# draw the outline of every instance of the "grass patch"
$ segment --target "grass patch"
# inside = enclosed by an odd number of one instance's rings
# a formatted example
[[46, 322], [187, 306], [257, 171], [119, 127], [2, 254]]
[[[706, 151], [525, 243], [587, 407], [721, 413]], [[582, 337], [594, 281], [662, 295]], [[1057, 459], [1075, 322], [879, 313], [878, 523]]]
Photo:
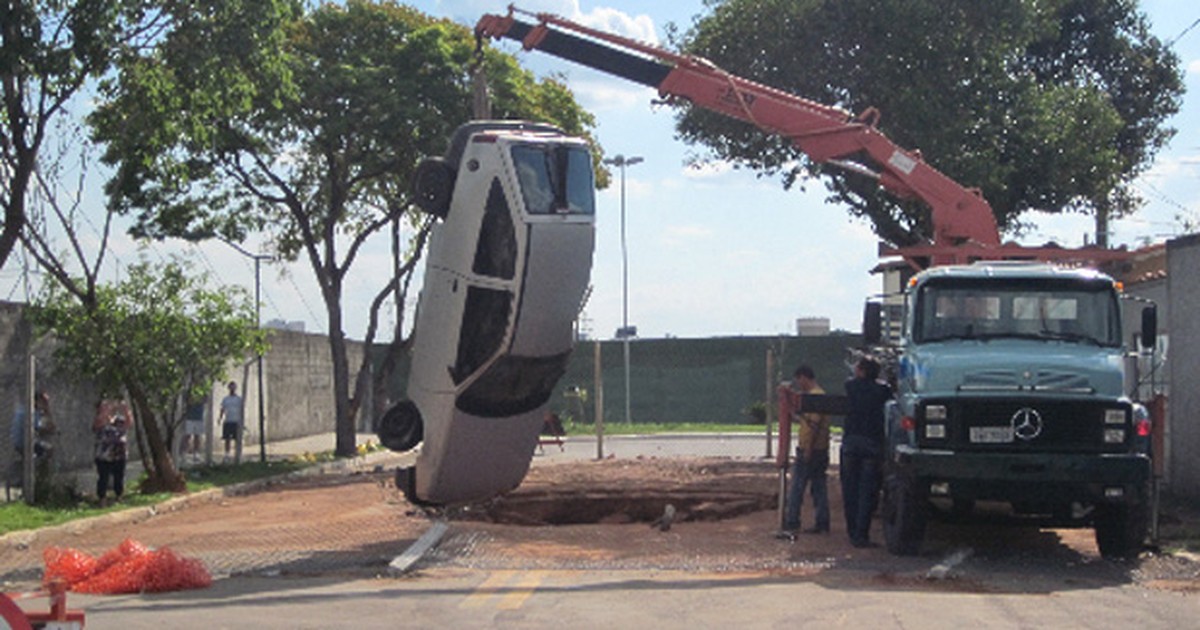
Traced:
[[[142, 494], [139, 490], [140, 479], [130, 485], [120, 503], [104, 507], [99, 506], [92, 498], [69, 497], [67, 492], [61, 492], [43, 505], [26, 505], [22, 500], [0, 504], [0, 534], [55, 525], [136, 507], [148, 507], [162, 502], [176, 496], [170, 493]], [[185, 471], [188, 493], [197, 492], [217, 487], [228, 486], [292, 472], [311, 465], [311, 460], [297, 458], [265, 462], [249, 461], [236, 465], [209, 466], [190, 468]]]

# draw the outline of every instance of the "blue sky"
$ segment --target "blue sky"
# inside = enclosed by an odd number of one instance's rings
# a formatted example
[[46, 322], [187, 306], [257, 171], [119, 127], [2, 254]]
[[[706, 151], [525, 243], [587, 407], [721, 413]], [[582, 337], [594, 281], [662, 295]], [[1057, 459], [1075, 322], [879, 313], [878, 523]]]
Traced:
[[[879, 280], [867, 272], [877, 264], [877, 241], [866, 223], [850, 219], [844, 208], [824, 203], [824, 186], [814, 181], [805, 190], [784, 191], [779, 181], [713, 164], [698, 170], [687, 165], [697, 150], [674, 139], [672, 112], [652, 104], [655, 92], [538, 52], [518, 52], [521, 62], [539, 74], [562, 73], [582, 104], [597, 116], [597, 137], [609, 155], [642, 156], [645, 161], [626, 170], [630, 321], [644, 338], [792, 334], [796, 317], [829, 317], [834, 327], [857, 331], [863, 298], [879, 291]], [[1200, 17], [1200, 6], [1189, 0], [1144, 0], [1141, 4], [1159, 38], [1173, 41], [1184, 66], [1187, 89], [1180, 114], [1170, 122], [1179, 133], [1137, 185], [1149, 203], [1136, 217], [1116, 222], [1112, 243], [1135, 245], [1184, 233], [1178, 215], [1200, 224], [1200, 27], [1179, 36]], [[643, 40], [661, 40], [666, 22], [685, 26], [704, 8], [701, 0], [644, 1], [526, 0], [521, 9], [551, 12], [593, 26]], [[597, 338], [611, 338], [622, 319], [619, 185], [597, 194], [598, 219], [592, 294], [585, 311], [585, 327]], [[263, 266], [263, 319], [302, 320], [313, 333], [326, 330], [323, 305], [306, 264]], [[387, 239], [377, 239], [365, 252], [348, 284], [345, 309], [347, 335], [360, 339], [365, 328], [367, 306], [381, 279], [370, 269], [387, 267]], [[223, 282], [253, 288], [253, 264], [223, 244], [197, 246], [158, 245], [157, 253], [180, 247], [191, 252]], [[1056, 218], [1031, 215], [1024, 217], [1039, 227], [1020, 240], [1031, 244], [1052, 240], [1071, 246], [1082, 244], [1092, 224], [1084, 217]], [[473, 25], [481, 14], [505, 12], [508, 2], [497, 0], [423, 0], [409, 3], [423, 11]], [[22, 299], [13, 265], [0, 276], [0, 291], [12, 286], [8, 299]], [[113, 266], [135, 259], [136, 245], [125, 241], [117, 242]], [[264, 240], [252, 236], [244, 247], [254, 251]], [[936, 167], [938, 156], [925, 156]]]

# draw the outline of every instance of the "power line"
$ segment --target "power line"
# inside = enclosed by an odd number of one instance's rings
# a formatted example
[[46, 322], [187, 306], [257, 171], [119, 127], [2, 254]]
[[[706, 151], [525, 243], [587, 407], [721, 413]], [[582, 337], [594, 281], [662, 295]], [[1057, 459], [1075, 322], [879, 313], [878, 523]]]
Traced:
[[1165, 47], [1171, 47], [1177, 42], [1185, 35], [1199, 25], [1200, 25], [1200, 18], [1198, 18], [1174, 38], [1167, 42], [1166, 41]]

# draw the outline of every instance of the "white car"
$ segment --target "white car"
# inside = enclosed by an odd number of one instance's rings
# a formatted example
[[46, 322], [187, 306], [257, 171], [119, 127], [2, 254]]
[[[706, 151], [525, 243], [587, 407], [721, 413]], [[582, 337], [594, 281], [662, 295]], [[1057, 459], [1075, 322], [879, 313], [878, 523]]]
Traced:
[[519, 486], [528, 469], [554, 386], [565, 371], [574, 342], [574, 324], [589, 282], [594, 242], [594, 179], [589, 144], [548, 125], [505, 121], [467, 123], [458, 129], [445, 158], [424, 159], [413, 180], [418, 206], [443, 219], [432, 232], [417, 312], [408, 397], [384, 416], [378, 433], [383, 443], [394, 450], [409, 450], [423, 440], [415, 465], [398, 473], [398, 483], [412, 502], [431, 505], [461, 504], [488, 499]]

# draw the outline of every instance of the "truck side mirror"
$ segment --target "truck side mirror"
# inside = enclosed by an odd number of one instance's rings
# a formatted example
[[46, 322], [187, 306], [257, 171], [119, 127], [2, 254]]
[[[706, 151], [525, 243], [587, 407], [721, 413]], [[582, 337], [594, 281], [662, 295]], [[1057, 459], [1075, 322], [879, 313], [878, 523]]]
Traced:
[[1157, 336], [1157, 309], [1154, 305], [1145, 307], [1142, 312], [1141, 331], [1141, 343], [1144, 348], [1151, 349], [1155, 347]]
[[878, 302], [867, 302], [864, 307], [862, 330], [864, 345], [875, 345], [879, 344], [882, 338], [882, 304]]

